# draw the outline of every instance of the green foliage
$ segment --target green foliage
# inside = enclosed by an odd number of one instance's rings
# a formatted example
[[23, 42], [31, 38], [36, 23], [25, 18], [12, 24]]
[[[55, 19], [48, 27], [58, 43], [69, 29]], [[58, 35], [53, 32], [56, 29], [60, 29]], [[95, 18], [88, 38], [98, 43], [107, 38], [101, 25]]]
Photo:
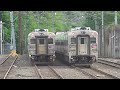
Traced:
[[[102, 11], [85, 11], [84, 14], [86, 19], [84, 25], [87, 26], [88, 26], [95, 30], [95, 19], [96, 21], [96, 26], [98, 30], [101, 30], [102, 26]], [[104, 29], [107, 29], [105, 28], [112, 24], [114, 24], [115, 21], [114, 20], [115, 15], [114, 11], [104, 11], [103, 15], [105, 16], [103, 16], [104, 20]], [[118, 17], [118, 24], [120, 24], [120, 15], [119, 10], [117, 15]]]
[[[90, 27], [94, 30], [95, 30], [95, 24], [97, 28], [96, 28], [97, 30], [101, 30], [102, 25], [102, 11], [22, 11], [22, 28], [23, 46], [23, 51], [25, 48], [25, 39], [27, 35], [35, 29], [38, 28], [42, 29], [45, 28], [50, 30], [48, 31], [54, 32], [58, 32], [63, 31], [61, 32], [68, 31], [70, 28], [79, 26], [82, 27]], [[10, 12], [8, 11], [3, 11], [2, 16], [2, 20], [4, 23], [3, 27], [4, 33], [4, 37], [5, 41], [3, 42], [9, 42], [10, 44], [11, 34], [10, 16]], [[108, 27], [108, 26], [112, 24], [114, 25], [114, 11], [104, 11], [104, 29]], [[19, 46], [19, 31], [18, 24], [19, 26], [18, 15], [18, 11], [14, 11], [14, 19], [15, 19], [14, 23], [15, 33], [16, 43], [17, 49]], [[120, 11], [118, 11], [118, 24], [120, 24]], [[26, 32], [25, 29], [25, 20], [26, 22]]]
[[[85, 21], [84, 19], [79, 19], [79, 17], [81, 17], [84, 13], [80, 11], [52, 11], [54, 12], [50, 11], [24, 11], [20, 12], [22, 13], [22, 32], [23, 48], [24, 51], [25, 47], [25, 36], [26, 36], [35, 29], [38, 28], [42, 29], [45, 28], [52, 32], [67, 31], [73, 26], [82, 26]], [[5, 24], [3, 26], [5, 42], [9, 42], [10, 44], [11, 38], [11, 31], [10, 16], [10, 12], [8, 11], [4, 11], [2, 14], [2, 20]], [[18, 24], [19, 26], [18, 22], [19, 24], [18, 17], [18, 12], [20, 11], [14, 11], [14, 26], [15, 32], [16, 46], [17, 50], [19, 46], [19, 29]], [[26, 31], [24, 30], [25, 28], [25, 20], [26, 22]], [[53, 29], [54, 27], [54, 31]]]

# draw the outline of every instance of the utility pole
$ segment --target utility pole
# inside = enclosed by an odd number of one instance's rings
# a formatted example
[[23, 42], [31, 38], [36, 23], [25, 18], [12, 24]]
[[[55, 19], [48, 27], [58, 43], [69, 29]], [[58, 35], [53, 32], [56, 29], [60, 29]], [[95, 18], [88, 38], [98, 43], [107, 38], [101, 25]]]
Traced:
[[115, 11], [115, 25], [117, 25], [117, 11]]
[[96, 17], [95, 19], [95, 30], [98, 30], [96, 29], [97, 27], [96, 24], [97, 26], [96, 21]]
[[[2, 47], [3, 45], [3, 50], [2, 54], [4, 54], [5, 49], [4, 51], [5, 44], [4, 39], [4, 29], [3, 31], [3, 43]], [[2, 26], [3, 24], [2, 29], [4, 25], [3, 26], [4, 22], [3, 21], [3, 23]]]
[[18, 16], [18, 22], [19, 26], [18, 24], [19, 30], [19, 37], [20, 49], [20, 54], [22, 54], [22, 20], [21, 11], [19, 11]]
[[52, 32], [54, 32], [54, 11], [52, 11]]
[[64, 14], [64, 21], [63, 19], [64, 22], [63, 23], [65, 27], [64, 30], [65, 28], [65, 33], [66, 31], [66, 26], [67, 22], [66, 17], [67, 19], [66, 14]]
[[38, 29], [40, 29], [40, 14], [38, 10]]
[[26, 53], [27, 42], [26, 38], [27, 39], [26, 33], [27, 35], [26, 30], [26, 12], [25, 14], [24, 25], [25, 37], [25, 51]]
[[104, 57], [104, 25], [103, 27], [104, 23], [104, 14], [103, 16], [104, 12], [103, 10], [102, 12], [102, 57]]
[[115, 50], [116, 52], [115, 47], [116, 36], [115, 32], [116, 34], [115, 29], [115, 28], [117, 24], [117, 11], [115, 11], [115, 19], [114, 17], [115, 21], [114, 34], [114, 59], [116, 55], [115, 54]]
[[2, 11], [0, 11], [0, 50], [2, 55], [2, 49], [3, 51], [2, 46], [3, 41], [2, 36]]
[[10, 12], [10, 16], [11, 28], [11, 49], [16, 51], [16, 42], [15, 37], [14, 26], [13, 15], [13, 11]]
[[64, 14], [65, 14], [63, 10], [63, 30], [66, 28], [64, 28], [65, 26], [65, 15]]

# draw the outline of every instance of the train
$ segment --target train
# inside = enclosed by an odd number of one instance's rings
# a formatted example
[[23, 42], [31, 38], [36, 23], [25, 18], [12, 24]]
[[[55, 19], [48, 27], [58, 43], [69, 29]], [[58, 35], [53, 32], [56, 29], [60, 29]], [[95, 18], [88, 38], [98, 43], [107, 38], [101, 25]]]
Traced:
[[54, 62], [55, 58], [55, 34], [53, 32], [49, 32], [48, 29], [35, 29], [34, 31], [28, 34], [28, 51], [29, 57], [31, 60], [32, 64], [52, 64]]
[[56, 32], [55, 41], [55, 53], [56, 59], [65, 61], [66, 62], [71, 65], [78, 65], [82, 66], [91, 67], [91, 66], [95, 61], [96, 63], [96, 61], [98, 57], [98, 35], [97, 31], [93, 30], [89, 27], [74, 27], [76, 28], [71, 28], [69, 31], [65, 32]]

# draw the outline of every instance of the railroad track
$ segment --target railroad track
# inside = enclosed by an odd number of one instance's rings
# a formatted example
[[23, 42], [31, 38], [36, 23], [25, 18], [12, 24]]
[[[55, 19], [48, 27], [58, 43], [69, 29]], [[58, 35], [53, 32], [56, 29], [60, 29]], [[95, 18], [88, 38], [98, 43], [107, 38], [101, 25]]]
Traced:
[[39, 67], [35, 65], [35, 70], [37, 73], [40, 79], [51, 79], [49, 78], [54, 79], [64, 79], [53, 67], [49, 66], [47, 66]]
[[12, 63], [5, 74], [3, 78], [4, 79], [6, 79], [10, 72], [10, 71], [12, 68], [14, 64], [18, 57], [19, 56], [16, 56]]
[[4, 64], [12, 54], [13, 53], [9, 54], [7, 58], [5, 58], [1, 63], [0, 61], [0, 65]]
[[98, 59], [97, 62], [103, 64], [117, 68], [119, 68], [120, 70], [120, 64], [118, 63], [116, 63], [104, 60], [100, 59]]
[[92, 67], [90, 68], [84, 68], [82, 69], [78, 67], [74, 67], [75, 69], [83, 73], [84, 74], [89, 76], [93, 78], [94, 79], [120, 79], [117, 77], [112, 75], [97, 69], [97, 68]]

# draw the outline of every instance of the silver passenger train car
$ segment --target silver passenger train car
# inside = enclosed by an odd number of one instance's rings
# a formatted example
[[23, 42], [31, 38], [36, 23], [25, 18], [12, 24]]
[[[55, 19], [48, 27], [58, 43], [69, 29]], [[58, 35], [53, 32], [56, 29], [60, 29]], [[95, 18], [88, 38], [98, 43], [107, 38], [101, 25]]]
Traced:
[[46, 29], [41, 30], [39, 29], [35, 29], [34, 32], [29, 33], [28, 38], [28, 53], [32, 63], [37, 64], [49, 64], [53, 62], [54, 62], [55, 58], [55, 34], [51, 32], [47, 32], [49, 31]]
[[97, 59], [98, 57], [98, 33], [95, 31], [90, 29], [90, 27], [80, 28], [82, 27], [75, 27], [77, 28], [72, 28], [70, 31], [66, 32], [58, 32], [56, 33], [55, 42], [55, 54], [57, 59], [63, 60], [69, 63], [69, 64], [76, 65], [81, 65], [90, 67]]

